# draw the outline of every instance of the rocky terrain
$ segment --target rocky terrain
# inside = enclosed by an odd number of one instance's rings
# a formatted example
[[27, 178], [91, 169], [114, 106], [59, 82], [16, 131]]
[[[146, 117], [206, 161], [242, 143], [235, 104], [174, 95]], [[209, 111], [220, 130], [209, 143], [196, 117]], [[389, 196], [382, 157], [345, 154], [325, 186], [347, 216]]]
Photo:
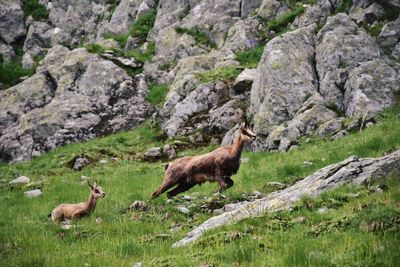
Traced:
[[[193, 143], [230, 143], [236, 125], [246, 118], [252, 122], [259, 138], [250, 149], [258, 151], [271, 150], [285, 151], [297, 146], [302, 137], [315, 135], [325, 138], [337, 139], [355, 129], [361, 129], [372, 124], [377, 113], [397, 103], [400, 92], [400, 4], [399, 0], [363, 1], [334, 0], [282, 1], [273, 0], [165, 1], [150, 0], [40, 1], [0, 0], [0, 50], [2, 66], [0, 79], [0, 161], [23, 161], [59, 146], [82, 141], [134, 127], [151, 118], [157, 122], [169, 138], [186, 138]], [[153, 101], [154, 88], [167, 88], [159, 102]]]

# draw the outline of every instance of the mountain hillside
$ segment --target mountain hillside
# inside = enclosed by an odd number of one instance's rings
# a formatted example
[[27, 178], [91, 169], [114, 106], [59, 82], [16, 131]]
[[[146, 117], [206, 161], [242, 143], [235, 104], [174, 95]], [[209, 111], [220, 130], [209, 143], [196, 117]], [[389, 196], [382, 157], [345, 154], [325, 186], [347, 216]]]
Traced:
[[400, 21], [400, 5], [398, 1], [310, 1], [245, 0], [225, 1], [128, 0], [66, 1], [13, 1], [3, 0], [0, 9], [0, 52], [1, 56], [0, 95], [0, 160], [16, 162], [27, 160], [59, 146], [83, 141], [134, 127], [151, 117], [159, 124], [167, 138], [185, 138], [195, 144], [231, 142], [236, 125], [246, 118], [254, 124], [254, 129], [259, 138], [249, 149], [256, 151], [276, 150], [285, 151], [298, 145], [300, 137], [313, 135], [336, 139], [373, 123], [378, 112], [395, 104], [399, 97]]
[[[398, 266], [400, 261], [400, 50], [400, 0], [196, 0], [0, 0], [0, 266], [317, 266]], [[162, 184], [167, 164], [178, 158], [208, 153], [223, 145], [231, 145], [243, 121], [248, 121], [257, 136], [256, 141], [246, 144], [233, 165], [240, 163], [240, 169], [229, 179], [221, 175], [219, 182], [235, 182], [228, 190], [221, 191], [217, 183], [203, 183], [168, 200], [166, 193], [155, 199], [150, 196]], [[56, 224], [51, 219], [51, 210], [63, 203], [78, 203], [92, 198], [88, 184], [99, 184], [105, 193], [86, 217]], [[187, 178], [216, 178], [190, 174]]]

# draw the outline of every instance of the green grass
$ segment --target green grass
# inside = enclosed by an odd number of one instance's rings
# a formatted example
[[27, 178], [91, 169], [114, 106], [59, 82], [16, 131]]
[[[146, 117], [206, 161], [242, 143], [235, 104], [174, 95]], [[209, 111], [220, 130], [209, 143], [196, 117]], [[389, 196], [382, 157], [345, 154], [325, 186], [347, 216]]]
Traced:
[[351, 0], [342, 0], [335, 10], [334, 13], [335, 14], [346, 12], [352, 7], [353, 1]]
[[269, 40], [290, 30], [290, 24], [294, 21], [296, 17], [304, 13], [305, 11], [305, 7], [295, 3], [291, 3], [294, 1], [287, 1], [288, 3], [289, 11], [288, 11], [282, 15], [271, 20], [267, 21], [262, 18], [260, 19], [264, 20], [265, 28], [257, 34], [260, 40], [265, 40], [269, 39]]
[[127, 50], [117, 51], [117, 54], [124, 57], [132, 57], [139, 61], [143, 63], [151, 60], [155, 53], [155, 43], [153, 42], [149, 42], [147, 48], [147, 50], [142, 52], [138, 49]]
[[124, 34], [105, 34], [104, 37], [105, 39], [111, 38], [115, 39], [120, 45], [120, 46], [125, 48], [128, 37], [131, 36], [139, 39], [140, 43], [144, 43], [146, 40], [148, 34], [152, 28], [153, 28], [156, 16], [156, 10], [152, 9], [145, 14], [139, 17], [138, 18], [129, 29], [128, 33]]
[[[142, 154], [151, 147], [164, 144], [158, 140], [159, 129], [147, 123], [136, 129], [89, 141], [58, 148], [28, 162], [20, 164], [0, 164], [0, 266], [116, 266], [131, 266], [136, 262], [144, 262], [146, 266], [198, 266], [202, 264], [219, 266], [396, 266], [400, 260], [399, 208], [400, 192], [399, 176], [395, 176], [375, 182], [388, 184], [388, 191], [379, 194], [374, 191], [375, 184], [366, 189], [347, 186], [326, 193], [315, 199], [304, 199], [290, 212], [275, 212], [260, 218], [253, 218], [208, 232], [194, 245], [177, 249], [171, 248], [172, 244], [183, 237], [194, 226], [203, 222], [212, 215], [195, 207], [188, 215], [178, 212], [173, 203], [167, 203], [165, 195], [155, 200], [150, 200], [150, 195], [160, 184], [164, 171], [162, 162], [148, 163], [139, 161], [138, 153]], [[249, 159], [234, 177], [235, 185], [225, 193], [230, 199], [241, 199], [243, 194], [255, 190], [262, 191], [265, 184], [270, 181], [278, 181], [291, 184], [325, 166], [342, 160], [352, 155], [363, 157], [375, 157], [400, 147], [400, 108], [384, 112], [376, 125], [333, 142], [315, 140], [287, 153], [245, 152], [242, 156]], [[62, 230], [51, 222], [47, 216], [54, 207], [63, 202], [77, 202], [85, 200], [88, 194], [88, 186], [80, 182], [83, 175], [96, 179], [107, 194], [99, 203], [91, 216], [75, 223], [76, 227], [70, 230]], [[93, 163], [78, 172], [67, 167], [69, 161], [77, 155], [83, 153], [93, 158]], [[187, 194], [197, 195], [200, 204], [217, 188], [217, 184], [206, 184], [192, 188]], [[8, 181], [20, 175], [29, 176], [34, 183], [26, 188], [12, 188], [7, 185]], [[134, 200], [143, 200], [152, 205], [148, 211], [131, 211], [127, 209]], [[44, 195], [33, 199], [24, 198], [23, 191], [40, 186]], [[179, 151], [179, 155], [198, 154], [207, 152], [215, 148], [211, 146]], [[317, 212], [322, 206], [329, 209], [321, 214]], [[305, 160], [313, 162], [312, 166], [303, 166]], [[95, 224], [96, 217], [102, 218], [102, 224]], [[182, 227], [173, 232], [169, 230], [177, 226]], [[304, 217], [303, 223], [299, 222], [299, 217]], [[189, 203], [179, 199], [185, 206]], [[99, 163], [104, 158], [108, 163]]]
[[169, 89], [167, 85], [161, 84], [150, 84], [149, 89], [149, 94], [147, 98], [147, 101], [156, 106], [161, 106], [164, 102], [164, 101]]
[[364, 29], [372, 36], [376, 38], [378, 37], [384, 24], [383, 22], [377, 22], [375, 25], [363, 24]]
[[242, 70], [232, 66], [224, 66], [226, 67], [221, 67], [213, 69], [208, 71], [202, 72], [196, 74], [197, 79], [202, 83], [214, 82], [221, 81], [227, 82], [231, 82], [239, 75]]
[[36, 65], [31, 68], [27, 69], [22, 68], [22, 67], [19, 60], [13, 61], [15, 62], [6, 63], [2, 63], [2, 58], [0, 58], [0, 82], [2, 85], [1, 87], [0, 85], [0, 89], [4, 89], [8, 88], [17, 84], [21, 81], [20, 78], [24, 76], [31, 76], [35, 73], [36, 67]]
[[44, 5], [40, 4], [38, 0], [23, 0], [23, 9], [24, 15], [26, 18], [31, 15], [32, 16], [34, 20], [46, 20], [48, 17], [49, 13]]
[[187, 34], [191, 36], [195, 39], [196, 43], [199, 44], [211, 47], [212, 48], [216, 48], [216, 45], [214, 41], [204, 32], [203, 32], [196, 28], [192, 28], [190, 29], [188, 28], [176, 27], [175, 30], [178, 34]]
[[263, 45], [259, 45], [247, 50], [235, 52], [235, 59], [240, 63], [242, 67], [249, 68], [255, 68], [257, 67], [262, 55], [264, 50], [264, 46]]
[[139, 17], [131, 27], [129, 32], [131, 36], [138, 38], [139, 38], [141, 42], [145, 42], [147, 36], [151, 29], [153, 28], [156, 17], [156, 10], [152, 9], [142, 16]]
[[276, 33], [280, 33], [287, 30], [290, 23], [292, 23], [297, 16], [303, 14], [305, 10], [306, 9], [302, 6], [298, 6], [300, 7], [296, 7], [293, 11], [289, 11], [282, 15], [270, 21], [267, 25], [267, 30], [270, 31], [275, 31]]
[[107, 49], [100, 45], [96, 44], [85, 44], [84, 46], [87, 50], [87, 51], [91, 53], [95, 53], [100, 55], [104, 53]]

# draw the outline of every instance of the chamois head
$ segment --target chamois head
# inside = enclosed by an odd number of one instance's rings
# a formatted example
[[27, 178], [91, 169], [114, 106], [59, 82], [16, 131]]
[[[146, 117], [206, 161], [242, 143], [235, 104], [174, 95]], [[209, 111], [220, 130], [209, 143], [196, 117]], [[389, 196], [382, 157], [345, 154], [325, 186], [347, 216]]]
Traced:
[[249, 123], [246, 122], [242, 123], [239, 129], [240, 137], [245, 141], [252, 141], [256, 140], [256, 136], [253, 132], [251, 128], [248, 124]]
[[89, 181], [87, 182], [92, 191], [91, 193], [94, 198], [96, 199], [100, 198], [105, 197], [105, 191], [104, 193], [102, 189], [99, 185], [98, 187], [96, 180], [92, 186], [89, 182]]

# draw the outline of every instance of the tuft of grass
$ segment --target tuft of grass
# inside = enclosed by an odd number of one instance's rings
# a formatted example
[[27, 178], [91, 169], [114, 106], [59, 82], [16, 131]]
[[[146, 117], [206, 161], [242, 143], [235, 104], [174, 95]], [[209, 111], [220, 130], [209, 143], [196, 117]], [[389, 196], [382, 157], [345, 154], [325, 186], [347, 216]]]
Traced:
[[156, 17], [156, 10], [152, 9], [142, 16], [139, 17], [131, 27], [129, 31], [129, 34], [133, 37], [139, 38], [142, 43], [146, 40], [148, 34], [152, 28], [153, 28]]
[[193, 29], [178, 27], [176, 27], [175, 30], [178, 34], [187, 34], [193, 37], [197, 43], [203, 45], [208, 46], [212, 48], [216, 48], [216, 44], [215, 43], [206, 33], [201, 31], [197, 28], [191, 28]]
[[116, 40], [120, 45], [120, 46], [125, 48], [128, 37], [131, 36], [139, 39], [141, 43], [145, 42], [148, 34], [152, 28], [153, 28], [156, 16], [156, 10], [152, 9], [145, 14], [139, 17], [138, 18], [129, 29], [128, 33], [124, 34], [106, 34], [103, 36], [107, 39], [108, 38], [112, 38]]
[[27, 17], [31, 15], [32, 16], [34, 20], [46, 20], [48, 17], [49, 13], [44, 5], [40, 4], [38, 0], [23, 0], [23, 8], [24, 16]]
[[282, 32], [287, 30], [290, 23], [292, 23], [296, 17], [304, 13], [305, 9], [303, 6], [298, 6], [300, 7], [296, 7], [293, 11], [289, 11], [282, 15], [272, 20], [267, 24], [266, 28], [268, 32], [270, 31], [274, 31], [277, 33], [282, 33]]
[[383, 22], [377, 22], [373, 25], [365, 24], [363, 24], [364, 29], [372, 36], [376, 38], [378, 37], [381, 32], [382, 28], [384, 24]]
[[36, 64], [32, 68], [26, 69], [22, 68], [21, 64], [17, 61], [15, 62], [11, 62], [6, 64], [1, 62], [2, 60], [1, 58], [0, 63], [0, 85], [1, 83], [0, 89], [4, 89], [8, 88], [17, 84], [21, 81], [21, 77], [28, 76], [32, 76], [35, 72], [36, 68]]
[[235, 53], [235, 59], [240, 63], [242, 67], [249, 68], [255, 68], [257, 67], [263, 53], [264, 49], [264, 45], [260, 45], [244, 51], [239, 51]]
[[351, 0], [344, 0], [340, 2], [340, 3], [335, 10], [334, 13], [335, 14], [346, 12], [352, 7], [353, 3], [353, 1]]
[[156, 106], [161, 106], [163, 103], [167, 94], [169, 89], [167, 85], [161, 84], [150, 84], [149, 89], [149, 93], [146, 100], [152, 104]]
[[232, 66], [226, 66], [224, 67], [216, 68], [208, 71], [202, 72], [196, 74], [197, 79], [202, 83], [215, 82], [219, 81], [230, 82], [234, 80], [240, 73], [242, 70]]
[[106, 50], [107, 49], [102, 46], [97, 44], [85, 44], [84, 46], [87, 50], [87, 51], [91, 53], [95, 53], [100, 55], [104, 53]]

